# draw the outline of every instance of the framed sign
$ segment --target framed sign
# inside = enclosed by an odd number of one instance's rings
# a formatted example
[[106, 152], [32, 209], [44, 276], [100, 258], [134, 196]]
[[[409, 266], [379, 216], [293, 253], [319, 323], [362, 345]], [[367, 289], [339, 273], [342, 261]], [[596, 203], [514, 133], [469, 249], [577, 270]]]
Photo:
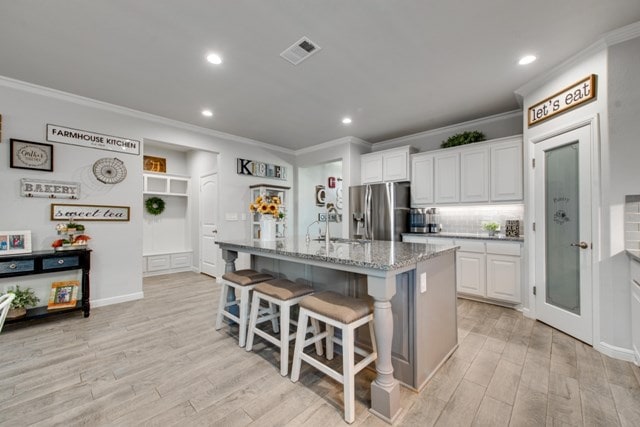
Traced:
[[33, 142], [16, 139], [10, 139], [10, 167], [12, 168], [36, 170], [53, 172], [53, 145]]
[[79, 199], [80, 195], [80, 183], [46, 180], [41, 180], [26, 178], [20, 179], [20, 193], [22, 197], [50, 198], [73, 199]]
[[146, 171], [155, 172], [166, 173], [166, 159], [160, 157], [148, 156], [144, 155], [143, 169]]
[[118, 152], [127, 154], [140, 155], [140, 141], [132, 139], [98, 133], [50, 124], [47, 124], [47, 141], [56, 142], [91, 148]]
[[528, 126], [530, 127], [548, 119], [556, 115], [570, 110], [596, 98], [596, 75], [593, 74], [535, 104], [528, 109]]
[[91, 221], [130, 221], [130, 208], [126, 206], [83, 205], [69, 204], [51, 204], [51, 220], [66, 220], [70, 221], [74, 220]]
[[31, 252], [31, 230], [21, 230], [19, 231], [0, 231], [0, 255], [16, 254], [27, 253]]

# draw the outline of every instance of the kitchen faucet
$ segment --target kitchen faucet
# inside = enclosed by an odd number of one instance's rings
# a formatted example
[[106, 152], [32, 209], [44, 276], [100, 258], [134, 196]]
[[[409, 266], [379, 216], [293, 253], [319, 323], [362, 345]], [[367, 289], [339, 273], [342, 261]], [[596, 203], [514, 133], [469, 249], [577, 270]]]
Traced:
[[336, 214], [336, 222], [340, 221], [339, 220], [337, 210], [334, 205], [333, 203], [328, 203], [327, 206], [327, 210], [325, 220], [326, 220], [325, 239], [326, 246], [329, 247], [330, 243], [329, 227], [329, 223], [330, 213], [333, 213], [332, 212]]
[[316, 220], [314, 221], [308, 225], [306, 234], [305, 239], [305, 240], [307, 243], [310, 242], [311, 239], [309, 231], [309, 228], [313, 225], [317, 223], [319, 224], [319, 222], [320, 221]]

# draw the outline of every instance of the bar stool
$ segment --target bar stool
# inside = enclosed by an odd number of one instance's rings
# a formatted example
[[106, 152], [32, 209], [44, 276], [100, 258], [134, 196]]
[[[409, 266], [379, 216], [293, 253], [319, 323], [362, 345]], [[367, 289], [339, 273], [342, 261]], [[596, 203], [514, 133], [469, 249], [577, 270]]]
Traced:
[[[254, 287], [253, 292], [246, 348], [247, 352], [252, 350], [254, 335], [257, 335], [280, 348], [280, 372], [282, 376], [287, 376], [288, 372], [289, 350], [289, 343], [295, 338], [296, 334], [289, 334], [290, 324], [298, 325], [296, 321], [290, 318], [290, 309], [306, 296], [314, 292], [311, 287], [293, 282], [287, 279], [276, 279], [259, 283]], [[279, 339], [265, 331], [258, 328], [258, 324], [280, 318], [280, 335]], [[312, 327], [304, 332], [319, 333], [319, 324], [316, 319], [312, 319]], [[261, 300], [269, 303], [270, 307], [279, 306], [279, 312], [261, 307]], [[319, 356], [323, 354], [322, 342], [316, 341], [316, 352]], [[279, 331], [274, 327], [274, 334]]]
[[[257, 284], [264, 281], [273, 279], [273, 276], [250, 269], [246, 269], [225, 273], [222, 277], [222, 286], [215, 326], [216, 331], [223, 327], [223, 318], [226, 317], [236, 322], [239, 326], [239, 346], [244, 348], [246, 339], [247, 326], [249, 314], [250, 292]], [[226, 307], [239, 304], [239, 317], [225, 310]], [[234, 289], [236, 293], [236, 299], [232, 301], [227, 301], [228, 293], [230, 288]]]
[[[377, 351], [373, 323], [373, 312], [369, 305], [366, 301], [327, 291], [323, 291], [303, 298], [299, 303], [300, 309], [291, 377], [292, 382], [298, 382], [302, 360], [344, 385], [344, 418], [346, 422], [351, 423], [355, 420], [355, 375], [377, 358]], [[331, 360], [333, 356], [333, 342], [342, 345], [343, 361], [343, 370], [342, 375], [323, 363], [304, 353], [304, 348], [311, 344], [321, 340], [326, 337], [327, 359]], [[355, 346], [355, 330], [368, 322], [371, 336], [372, 353]], [[326, 331], [305, 341], [304, 331], [309, 318], [326, 323]], [[342, 329], [342, 341], [334, 336], [334, 328]], [[355, 352], [364, 357], [359, 363], [355, 364]]]

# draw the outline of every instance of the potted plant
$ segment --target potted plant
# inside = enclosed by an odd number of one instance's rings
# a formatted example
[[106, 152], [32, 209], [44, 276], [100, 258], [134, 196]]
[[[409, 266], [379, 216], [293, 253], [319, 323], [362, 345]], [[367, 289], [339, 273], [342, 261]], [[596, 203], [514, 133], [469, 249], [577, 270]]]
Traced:
[[7, 293], [13, 293], [15, 297], [11, 304], [10, 309], [7, 315], [7, 318], [12, 319], [23, 317], [26, 315], [26, 308], [36, 306], [39, 301], [39, 299], [32, 288], [21, 289], [17, 284], [14, 291], [13, 287], [8, 289]]
[[66, 224], [66, 232], [69, 233], [74, 233], [77, 231], [84, 231], [85, 229], [85, 227], [81, 224], [76, 223], [72, 222], [70, 222]]
[[483, 224], [482, 228], [489, 233], [489, 236], [494, 236], [496, 231], [499, 230], [500, 226], [498, 223], [494, 222], [488, 222], [484, 224]]

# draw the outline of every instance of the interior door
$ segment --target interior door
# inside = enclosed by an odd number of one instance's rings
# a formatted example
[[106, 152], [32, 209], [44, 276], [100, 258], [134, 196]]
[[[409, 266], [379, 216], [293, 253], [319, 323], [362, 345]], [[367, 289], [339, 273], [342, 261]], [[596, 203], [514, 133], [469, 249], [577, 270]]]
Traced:
[[587, 343], [592, 344], [593, 327], [592, 322], [592, 274], [591, 163], [591, 130], [589, 125], [539, 142], [535, 148], [535, 213], [536, 233], [535, 264], [536, 306], [537, 317], [542, 321]]
[[218, 194], [217, 173], [201, 176], [200, 181], [200, 230], [201, 234], [200, 243], [200, 252], [201, 256], [200, 265], [200, 272], [212, 276], [218, 276], [218, 271], [219, 249], [215, 241], [217, 237], [217, 222]]

